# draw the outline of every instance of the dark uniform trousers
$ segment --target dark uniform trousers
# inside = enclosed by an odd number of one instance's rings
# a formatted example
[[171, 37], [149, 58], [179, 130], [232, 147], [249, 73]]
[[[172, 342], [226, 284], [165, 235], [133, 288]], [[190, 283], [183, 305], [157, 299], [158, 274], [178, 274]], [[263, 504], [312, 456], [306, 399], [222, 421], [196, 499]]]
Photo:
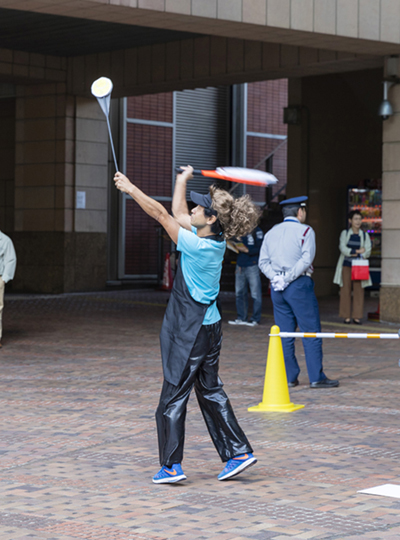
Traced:
[[159, 447], [160, 465], [170, 467], [174, 464], [182, 462], [183, 455], [187, 404], [191, 391], [194, 386], [198, 402], [212, 440], [223, 462], [242, 454], [253, 451], [235, 416], [228, 397], [222, 387], [222, 382], [218, 376], [219, 364], [219, 357], [222, 339], [221, 321], [210, 325], [202, 325], [179, 383], [175, 386], [164, 380], [159, 403], [156, 414]]
[[[282, 332], [295, 332], [298, 325], [301, 332], [309, 333], [321, 332], [321, 327], [318, 303], [314, 291], [314, 283], [310, 276], [301, 276], [294, 281], [283, 291], [275, 291], [271, 288], [271, 297], [273, 304], [275, 322]], [[310, 383], [324, 380], [326, 376], [323, 371], [322, 338], [303, 338], [303, 344]], [[295, 338], [283, 338], [282, 343], [288, 382], [294, 382], [300, 373], [300, 369], [295, 354]]]

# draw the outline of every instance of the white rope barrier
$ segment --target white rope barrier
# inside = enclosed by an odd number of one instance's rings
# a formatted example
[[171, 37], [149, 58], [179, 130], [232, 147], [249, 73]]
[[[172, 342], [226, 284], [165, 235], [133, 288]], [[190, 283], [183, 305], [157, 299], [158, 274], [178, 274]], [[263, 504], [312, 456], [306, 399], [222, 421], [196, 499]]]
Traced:
[[275, 334], [269, 334], [270, 337], [293, 338], [327, 338], [368, 339], [400, 339], [400, 330], [398, 334], [388, 333], [381, 334], [363, 333], [312, 333], [290, 332], [282, 332]]

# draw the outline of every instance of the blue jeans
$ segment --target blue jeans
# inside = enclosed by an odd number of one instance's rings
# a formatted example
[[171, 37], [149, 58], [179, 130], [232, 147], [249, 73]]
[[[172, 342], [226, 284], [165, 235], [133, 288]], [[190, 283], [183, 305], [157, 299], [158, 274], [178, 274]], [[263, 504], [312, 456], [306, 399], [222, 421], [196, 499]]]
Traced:
[[[275, 322], [282, 332], [295, 332], [298, 325], [301, 332], [312, 333], [321, 331], [320, 317], [318, 303], [314, 291], [314, 282], [309, 276], [302, 276], [290, 283], [284, 291], [279, 292], [271, 290], [271, 297], [273, 304]], [[308, 374], [310, 383], [324, 380], [326, 376], [323, 371], [322, 360], [323, 356], [322, 349], [322, 338], [303, 338], [303, 344]], [[282, 338], [282, 344], [288, 382], [294, 382], [298, 377], [300, 370], [295, 354], [295, 338]]]
[[245, 267], [237, 266], [235, 274], [235, 288], [237, 313], [238, 319], [245, 321], [247, 320], [248, 310], [248, 287], [250, 287], [250, 293], [253, 300], [253, 314], [250, 320], [259, 323], [261, 318], [262, 302], [262, 296], [260, 272], [257, 265]]

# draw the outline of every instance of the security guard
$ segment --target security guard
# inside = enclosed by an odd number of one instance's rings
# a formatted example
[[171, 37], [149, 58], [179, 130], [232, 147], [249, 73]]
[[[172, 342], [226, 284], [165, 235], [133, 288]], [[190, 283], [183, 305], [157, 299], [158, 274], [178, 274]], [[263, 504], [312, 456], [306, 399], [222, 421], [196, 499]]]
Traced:
[[[306, 202], [308, 197], [303, 196], [285, 200], [281, 202], [284, 221], [274, 227], [265, 235], [259, 258], [259, 268], [271, 282], [271, 296], [273, 304], [275, 321], [282, 332], [295, 332], [298, 325], [301, 332], [320, 332], [321, 328], [318, 304], [314, 291], [314, 283], [312, 279], [313, 268], [312, 263], [315, 256], [315, 234], [312, 228], [304, 224], [306, 219]], [[329, 380], [323, 372], [322, 359], [322, 340], [318, 338], [304, 338], [303, 342], [309, 379], [311, 388], [330, 388], [339, 386], [339, 380]], [[294, 338], [286, 338], [282, 340], [288, 383], [290, 387], [298, 386], [300, 369], [295, 355]]]

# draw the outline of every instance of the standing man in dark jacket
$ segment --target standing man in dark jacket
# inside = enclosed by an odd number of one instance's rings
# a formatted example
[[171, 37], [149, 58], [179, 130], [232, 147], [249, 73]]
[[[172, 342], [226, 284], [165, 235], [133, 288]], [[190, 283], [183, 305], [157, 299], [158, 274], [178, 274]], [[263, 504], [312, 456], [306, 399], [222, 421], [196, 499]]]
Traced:
[[[234, 245], [240, 251], [237, 259], [235, 277], [235, 285], [237, 316], [236, 320], [227, 321], [232, 325], [245, 325], [254, 327], [259, 325], [261, 317], [262, 303], [262, 294], [260, 273], [258, 265], [259, 255], [263, 239], [263, 233], [260, 227], [256, 227], [251, 233], [245, 236], [241, 237], [240, 242]], [[247, 321], [248, 313], [248, 288], [250, 288], [250, 293], [253, 300], [253, 313], [249, 322]]]

